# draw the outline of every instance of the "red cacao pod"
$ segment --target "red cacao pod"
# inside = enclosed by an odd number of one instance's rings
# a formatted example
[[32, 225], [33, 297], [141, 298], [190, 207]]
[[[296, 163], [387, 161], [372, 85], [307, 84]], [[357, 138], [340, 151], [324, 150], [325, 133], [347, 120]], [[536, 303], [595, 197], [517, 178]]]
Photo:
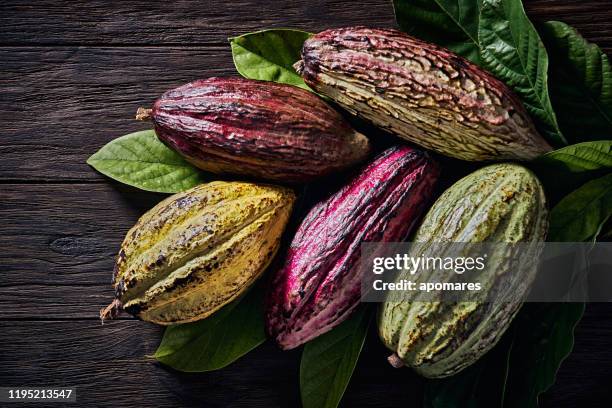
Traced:
[[386, 242], [401, 241], [407, 236], [429, 200], [433, 186], [438, 176], [438, 167], [426, 153], [405, 146], [389, 148], [367, 166], [347, 185], [312, 209], [301, 224], [290, 246], [284, 267], [277, 272], [272, 283], [272, 291], [268, 294], [266, 316], [268, 332], [283, 349], [291, 349], [329, 330], [346, 319], [359, 303], [361, 294], [361, 281], [360, 270], [357, 266], [361, 242]]
[[288, 85], [240, 78], [211, 78], [192, 82], [164, 93], [154, 104], [151, 110], [140, 110], [136, 118], [150, 117], [153, 121], [158, 138], [200, 169], [219, 174], [243, 175], [260, 179], [285, 182], [305, 182], [349, 167], [365, 159], [369, 152], [369, 141], [365, 136], [353, 130], [345, 119], [317, 96], [305, 90]]

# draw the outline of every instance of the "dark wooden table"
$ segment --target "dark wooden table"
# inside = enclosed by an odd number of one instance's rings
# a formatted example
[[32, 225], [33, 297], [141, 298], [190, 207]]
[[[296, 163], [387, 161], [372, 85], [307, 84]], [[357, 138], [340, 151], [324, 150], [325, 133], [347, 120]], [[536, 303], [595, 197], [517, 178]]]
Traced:
[[[390, 1], [378, 0], [357, 2], [334, 0], [256, 1], [211, 2], [207, 1], [92, 1], [84, 2], [3, 0], [0, 6], [0, 266], [0, 386], [77, 386], [79, 405], [118, 406], [295, 407], [299, 405], [298, 374], [299, 352], [280, 352], [268, 343], [223, 371], [193, 375], [172, 372], [146, 357], [154, 352], [162, 333], [157, 327], [127, 318], [101, 327], [97, 312], [113, 295], [109, 285], [114, 255], [124, 234], [141, 213], [160, 199], [159, 195], [138, 192], [103, 178], [84, 163], [87, 157], [112, 138], [147, 127], [132, 119], [137, 106], [149, 104], [163, 91], [196, 78], [217, 75], [235, 75], [226, 37], [269, 27], [292, 27], [315, 31], [329, 27], [356, 24], [391, 27], [395, 25]], [[577, 330], [575, 350], [561, 368], [556, 385], [542, 398], [546, 407], [610, 406], [608, 394], [612, 383], [612, 305], [589, 305], [584, 319]], [[373, 335], [366, 346], [344, 400], [345, 407], [417, 407], [421, 380], [408, 370], [393, 370], [385, 361], [386, 352]], [[525, 2], [529, 15], [536, 19], [558, 19], [572, 24], [609, 53], [612, 49], [612, 4], [608, 1], [533, 0]]]

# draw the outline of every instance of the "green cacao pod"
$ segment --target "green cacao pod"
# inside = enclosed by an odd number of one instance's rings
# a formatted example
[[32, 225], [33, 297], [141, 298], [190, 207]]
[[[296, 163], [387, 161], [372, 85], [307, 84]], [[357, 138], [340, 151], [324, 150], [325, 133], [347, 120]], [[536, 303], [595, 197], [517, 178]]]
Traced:
[[135, 226], [130, 229], [122, 244], [116, 261], [113, 281], [117, 299], [101, 313], [102, 319], [113, 318], [121, 308], [141, 319], [163, 325], [188, 322], [205, 318], [243, 293], [264, 271], [278, 249], [280, 238], [288, 220], [295, 198], [291, 189], [268, 185], [238, 182], [218, 182], [198, 186], [165, 199], [141, 217]]
[[328, 97], [347, 110], [400, 137], [439, 153], [460, 159], [473, 161], [494, 160], [530, 160], [552, 149], [539, 134], [522, 104], [506, 85], [476, 65], [446, 49], [417, 39], [395, 30], [348, 27], [323, 31], [305, 41], [302, 51], [302, 59], [295, 66], [307, 84], [319, 93]]
[[[484, 295], [495, 294], [498, 300], [482, 301], [483, 296], [474, 301], [416, 301], [423, 294], [409, 292], [401, 301], [388, 301], [382, 304], [379, 319], [379, 333], [382, 340], [394, 353], [388, 360], [394, 365], [408, 365], [424, 376], [434, 378], [449, 376], [472, 364], [495, 345], [509, 325], [521, 306], [523, 297], [528, 291], [537, 271], [538, 252], [545, 238], [548, 224], [544, 193], [541, 184], [530, 171], [516, 164], [498, 164], [485, 167], [460, 180], [443, 193], [425, 217], [415, 236], [411, 256], [445, 256], [443, 243], [464, 243], [468, 249], [471, 243], [506, 243], [510, 245], [494, 245], [495, 252], [489, 256], [487, 267], [482, 273]], [[533, 255], [513, 256], [517, 243], [528, 243], [535, 248]], [[410, 274], [403, 270], [395, 279], [411, 279]], [[516, 261], [521, 260], [521, 268], [516, 268]], [[427, 280], [428, 276], [419, 276], [420, 281]], [[447, 273], [449, 281], [455, 276]]]

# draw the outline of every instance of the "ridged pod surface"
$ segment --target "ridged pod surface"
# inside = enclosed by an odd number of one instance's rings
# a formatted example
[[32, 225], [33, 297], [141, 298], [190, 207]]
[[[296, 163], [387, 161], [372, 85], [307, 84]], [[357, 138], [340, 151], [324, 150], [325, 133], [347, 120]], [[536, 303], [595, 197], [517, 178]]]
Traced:
[[295, 199], [294, 193], [289, 189], [274, 186], [237, 182], [212, 182], [169, 197], [144, 214], [126, 235], [117, 258], [113, 280], [117, 298], [102, 317], [112, 317], [118, 307], [144, 320], [163, 325], [188, 322], [204, 318], [234, 299], [250, 286], [267, 267], [277, 250]]
[[139, 110], [138, 118], [142, 119], [150, 117], [153, 121], [158, 138], [199, 168], [219, 174], [244, 175], [260, 179], [285, 182], [305, 182], [349, 167], [364, 160], [370, 152], [369, 141], [365, 136], [353, 130], [345, 119], [322, 100], [310, 92], [290, 85], [236, 78], [210, 78], [192, 82], [164, 93], [154, 104], [151, 110]]
[[302, 52], [302, 60], [295, 65], [307, 84], [319, 93], [329, 97], [347, 110], [398, 136], [424, 147], [445, 155], [471, 161], [516, 159], [514, 160], [530, 160], [552, 149], [538, 133], [523, 106], [506, 85], [474, 64], [448, 50], [414, 38], [395, 30], [351, 27], [324, 31], [305, 41]]
[[308, 214], [300, 226], [290, 246], [284, 267], [275, 275], [267, 301], [266, 321], [268, 331], [282, 349], [292, 349], [329, 330], [345, 320], [359, 303], [361, 276], [357, 266], [361, 243], [369, 241], [397, 241], [406, 237], [424, 209], [438, 176], [438, 168], [425, 153], [404, 146], [389, 148], [362, 170], [352, 181], [339, 191], [315, 206]]
[[[449, 376], [472, 364], [494, 346], [505, 331], [520, 308], [523, 297], [528, 291], [537, 271], [537, 261], [541, 243], [545, 238], [548, 224], [544, 193], [541, 184], [530, 171], [516, 164], [498, 164], [485, 167], [460, 180], [441, 195], [425, 217], [414, 238], [418, 244], [418, 253], [410, 256], [444, 257], [446, 247], [439, 243], [530, 243], [530, 254], [517, 252], [516, 245], [494, 245], [495, 251], [489, 255], [483, 275], [483, 293], [479, 299], [495, 294], [490, 302], [476, 301], [416, 301], [420, 294], [411, 292], [401, 301], [387, 301], [382, 305], [379, 322], [379, 333], [382, 340], [395, 354], [389, 359], [393, 364], [398, 358], [424, 376], [433, 378]], [[396, 281], [403, 279], [415, 279], [407, 271], [396, 276]], [[451, 282], [454, 273], [442, 274]], [[428, 276], [421, 276], [421, 280], [427, 280]], [[518, 260], [521, 267], [516, 267]]]

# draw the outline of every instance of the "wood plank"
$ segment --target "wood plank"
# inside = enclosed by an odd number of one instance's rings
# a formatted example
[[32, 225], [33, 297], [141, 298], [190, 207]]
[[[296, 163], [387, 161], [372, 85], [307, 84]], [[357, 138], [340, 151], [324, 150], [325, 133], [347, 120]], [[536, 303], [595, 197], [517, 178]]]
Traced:
[[[84, 285], [61, 283], [54, 285], [31, 284], [5, 285], [0, 286], [0, 319], [14, 320], [67, 319], [79, 319], [95, 321], [99, 321], [99, 312], [113, 300], [114, 293], [110, 284], [110, 273], [106, 271], [107, 284]], [[121, 319], [132, 319], [129, 315], [122, 315]]]
[[[391, 2], [386, 0], [367, 0], [359, 2], [358, 7], [348, 5], [345, 0], [295, 0], [289, 3], [265, 2], [254, 0], [241, 0], [230, 2], [209, 2], [180, 0], [171, 2], [131, 1], [116, 1], [59, 2], [51, 0], [40, 1], [34, 6], [15, 0], [5, 1], [0, 6], [0, 44], [20, 45], [25, 44], [41, 45], [94, 44], [104, 43], [122, 45], [145, 44], [224, 44], [227, 37], [271, 27], [294, 27], [315, 32], [334, 26], [365, 24], [372, 26], [395, 27]], [[525, 7], [534, 19], [559, 19], [580, 28], [584, 35], [609, 49], [612, 45], [612, 11], [607, 0], [524, 0]]]
[[601, 47], [609, 54], [612, 52], [612, 8], [609, 0], [523, 0], [526, 11], [530, 18], [534, 21], [540, 21], [557, 20], [562, 21], [576, 28], [585, 38], [596, 43]]
[[541, 398], [541, 406], [559, 408], [592, 407], [610, 407], [609, 398], [610, 372], [612, 372], [612, 303], [592, 303], [587, 305], [584, 317], [578, 325], [575, 334], [575, 342], [572, 352], [563, 363], [557, 375], [557, 380], [550, 390], [543, 394]]
[[[224, 406], [221, 401], [234, 406], [246, 406], [251, 403], [261, 406], [267, 402], [279, 407], [296, 387], [291, 382], [296, 376], [295, 358], [290, 354], [283, 354], [270, 345], [238, 362], [235, 366], [217, 372], [192, 375], [172, 372], [144, 356], [153, 354], [161, 337], [161, 329], [152, 325], [134, 321], [121, 321], [103, 325], [93, 321], [56, 321], [52, 322], [0, 322], [2, 343], [6, 348], [0, 356], [1, 380], [5, 385], [76, 386], [78, 406], [116, 406], [135, 405], [169, 407], [184, 405]], [[262, 376], [261, 372], [274, 373], [286, 372], [286, 376]], [[273, 383], [278, 383], [280, 387], [274, 388]]]
[[[94, 321], [0, 322], [0, 340], [4, 346], [0, 357], [0, 379], [4, 385], [76, 386], [79, 405], [114, 406], [134, 405], [141, 401], [144, 406], [172, 407], [178, 405], [216, 407], [294, 407], [299, 405], [298, 379], [300, 351], [282, 352], [269, 342], [223, 370], [208, 373], [186, 374], [167, 369], [144, 356], [153, 354], [161, 337], [161, 331], [158, 327], [138, 321], [118, 321], [102, 325]], [[416, 393], [422, 382], [408, 370], [393, 370], [386, 361], [387, 352], [372, 333], [345, 399], [345, 406], [379, 407], [381, 395], [391, 404], [409, 400], [411, 393]]]
[[357, 8], [342, 0], [296, 0], [289, 2], [242, 0], [227, 2], [184, 0], [168, 2], [136, 1], [111, 1], [99, 0], [75, 3], [49, 0], [37, 2], [36, 6], [8, 0], [0, 4], [0, 22], [3, 28], [0, 34], [0, 44], [98, 44], [102, 43], [127, 45], [134, 44], [225, 44], [228, 37], [272, 27], [285, 27], [298, 28], [314, 32], [335, 26], [358, 24], [367, 24], [384, 27], [394, 26], [393, 10], [388, 0], [362, 0]]
[[[179, 373], [165, 368], [145, 356], [153, 354], [161, 337], [161, 329], [153, 325], [136, 321], [119, 321], [101, 325], [95, 321], [0, 321], [0, 339], [4, 349], [0, 356], [0, 381], [7, 386], [39, 385], [50, 386], [77, 386], [79, 405], [112, 406], [139, 403], [148, 406], [169, 407], [179, 405], [258, 407], [282, 407], [297, 406], [299, 399], [298, 379], [300, 351], [282, 352], [271, 344], [267, 343], [223, 370], [207, 373], [191, 374]], [[575, 352], [567, 359], [559, 373], [557, 385], [544, 395], [542, 407], [600, 406], [607, 392], [607, 384], [612, 366], [612, 328], [601, 323], [610, 319], [610, 305], [590, 305], [586, 316], [577, 331]], [[407, 369], [392, 369], [385, 359], [388, 352], [377, 339], [374, 326], [370, 334], [343, 402], [343, 406], [354, 407], [400, 406], [420, 395], [423, 380]]]
[[0, 276], [0, 286], [9, 293], [11, 287], [33, 284], [44, 285], [109, 285], [116, 252], [125, 234], [143, 212], [162, 199], [163, 195], [142, 192], [117, 183], [96, 184], [57, 184], [53, 185], [17, 184], [2, 185], [2, 199], [0, 203], [0, 217], [2, 225], [0, 262], [3, 266], [3, 272]]
[[2, 139], [0, 146], [0, 180], [32, 179], [37, 180], [103, 180], [101, 176], [85, 164], [86, 159], [107, 142], [123, 134], [148, 128], [149, 124], [134, 120], [136, 108], [150, 104], [164, 91], [195, 79], [207, 76], [235, 75], [229, 47], [127, 47], [123, 48], [53, 47], [8, 47], [0, 48], [0, 57], [3, 67], [3, 79], [0, 83], [0, 132]]

